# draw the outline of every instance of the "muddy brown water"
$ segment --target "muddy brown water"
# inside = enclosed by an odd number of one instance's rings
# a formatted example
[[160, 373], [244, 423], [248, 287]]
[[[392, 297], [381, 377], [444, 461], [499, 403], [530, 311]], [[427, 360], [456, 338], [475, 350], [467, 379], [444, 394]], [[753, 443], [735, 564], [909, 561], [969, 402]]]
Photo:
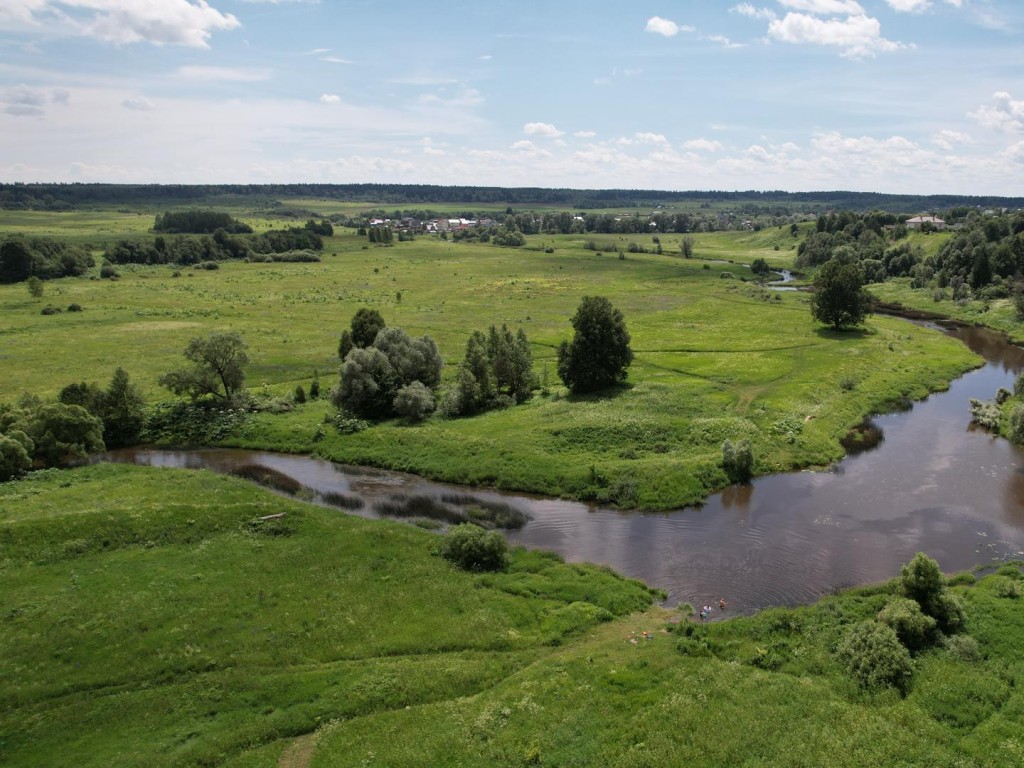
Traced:
[[[568, 501], [470, 488], [479, 498], [506, 501], [530, 513], [532, 520], [521, 530], [507, 534], [512, 543], [554, 550], [570, 561], [593, 561], [668, 591], [670, 606], [685, 601], [698, 606], [726, 598], [729, 613], [748, 613], [764, 607], [810, 602], [837, 588], [881, 581], [898, 575], [900, 566], [920, 550], [935, 558], [947, 572], [1024, 556], [1024, 451], [969, 424], [968, 398], [990, 399], [1001, 385], [1012, 389], [1016, 374], [1024, 370], [1024, 349], [1007, 343], [1000, 335], [982, 328], [947, 330], [985, 358], [987, 364], [952, 382], [949, 391], [932, 395], [906, 411], [873, 417], [870, 431], [883, 437], [875, 446], [848, 457], [829, 470], [788, 473], [759, 478], [751, 484], [731, 487], [709, 498], [703, 506], [664, 513], [628, 512]], [[290, 475], [316, 493], [337, 492], [361, 496], [367, 507], [359, 513], [373, 518], [372, 503], [397, 493], [441, 495], [468, 492], [465, 487], [432, 482], [413, 475], [339, 465], [314, 458], [245, 450], [215, 449], [189, 451], [128, 449], [96, 458], [140, 464], [225, 471], [242, 464], [259, 463]]]

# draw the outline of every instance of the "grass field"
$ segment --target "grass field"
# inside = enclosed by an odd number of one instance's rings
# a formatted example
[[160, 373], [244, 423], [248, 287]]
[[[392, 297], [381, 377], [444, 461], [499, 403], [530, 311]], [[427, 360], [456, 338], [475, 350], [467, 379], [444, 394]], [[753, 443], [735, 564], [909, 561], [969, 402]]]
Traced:
[[846, 626], [877, 613], [893, 587], [886, 584], [831, 597], [814, 606], [699, 626], [688, 640], [669, 630], [675, 613], [651, 607], [648, 589], [594, 567], [563, 564], [545, 553], [516, 551], [508, 573], [481, 575], [462, 573], [431, 553], [438, 538], [408, 525], [355, 518], [273, 495], [247, 483], [206, 472], [100, 465], [75, 470], [49, 471], [0, 486], [0, 573], [5, 587], [0, 632], [0, 764], [7, 766], [248, 766], [660, 766], [1017, 766], [1024, 757], [1024, 670], [1019, 653], [1024, 611], [1007, 586], [1023, 584], [1018, 568], [955, 589], [967, 600], [968, 630], [978, 649], [969, 658], [940, 647], [917, 655], [910, 694], [860, 692], [840, 667], [832, 651]]
[[[123, 266], [120, 280], [72, 279], [47, 283], [42, 300], [32, 299], [23, 285], [0, 286], [4, 366], [19, 373], [0, 380], [0, 400], [12, 400], [26, 391], [49, 397], [74, 380], [106, 382], [118, 365], [125, 367], [151, 400], [167, 396], [155, 384], [160, 374], [179, 365], [188, 339], [217, 331], [239, 331], [251, 348], [247, 385], [286, 394], [318, 370], [327, 388], [337, 380], [337, 338], [359, 306], [376, 307], [390, 324], [437, 339], [451, 377], [471, 331], [502, 323], [524, 328], [533, 344], [535, 371], [547, 389], [524, 406], [461, 420], [432, 419], [417, 427], [389, 421], [355, 435], [313, 439], [328, 407], [321, 401], [280, 416], [258, 416], [229, 443], [320, 454], [334, 459], [408, 470], [447, 480], [591, 499], [633, 507], [665, 508], [694, 503], [728, 482], [720, 466], [723, 439], [751, 439], [759, 473], [830, 463], [842, 454], [838, 440], [864, 416], [906, 396], [920, 397], [977, 363], [961, 344], [891, 318], [873, 318], [862, 331], [836, 334], [812, 322], [804, 294], [773, 292], [741, 279], [753, 277], [743, 264], [760, 255], [781, 267], [792, 253], [773, 246], [794, 240], [787, 230], [697, 235], [696, 257], [733, 259], [734, 265], [680, 258], [678, 235], [661, 238], [665, 254], [627, 252], [630, 242], [653, 250], [651, 239], [626, 236], [536, 236], [523, 250], [425, 239], [373, 248], [351, 233], [330, 238], [321, 264], [224, 264], [216, 271]], [[555, 376], [555, 346], [570, 335], [569, 319], [583, 295], [606, 295], [625, 315], [636, 357], [626, 387], [601, 397], [569, 398]], [[63, 308], [74, 301], [85, 311], [43, 317], [39, 311], [47, 302]], [[72, 231], [75, 221], [58, 214], [54, 234]], [[588, 239], [617, 249], [611, 253], [584, 250]], [[94, 229], [116, 226], [89, 219]], [[31, 224], [46, 231], [38, 213]]]

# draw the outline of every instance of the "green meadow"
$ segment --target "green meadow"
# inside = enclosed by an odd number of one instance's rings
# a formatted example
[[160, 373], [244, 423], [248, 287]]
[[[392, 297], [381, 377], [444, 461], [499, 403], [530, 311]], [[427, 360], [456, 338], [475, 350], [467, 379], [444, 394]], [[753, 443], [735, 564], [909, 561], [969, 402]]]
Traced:
[[[650, 235], [534, 236], [523, 249], [422, 238], [390, 247], [372, 246], [349, 230], [328, 239], [320, 264], [222, 263], [219, 269], [121, 266], [119, 280], [65, 279], [46, 283], [44, 297], [34, 300], [22, 285], [0, 286], [4, 366], [19, 375], [0, 379], [0, 401], [12, 401], [25, 392], [52, 398], [64, 385], [81, 380], [104, 383], [122, 365], [152, 402], [169, 396], [156, 385], [159, 375], [178, 366], [189, 339], [218, 331], [238, 331], [249, 345], [248, 387], [285, 396], [319, 372], [324, 388], [336, 384], [338, 336], [359, 307], [378, 308], [388, 323], [437, 340], [451, 379], [471, 331], [505, 323], [529, 334], [540, 389], [526, 405], [463, 419], [434, 418], [415, 426], [392, 420], [348, 436], [321, 425], [331, 412], [325, 401], [302, 405], [283, 415], [258, 414], [223, 443], [319, 454], [335, 460], [401, 469], [460, 483], [488, 485], [644, 508], [667, 508], [696, 503], [728, 481], [720, 465], [723, 440], [751, 440], [758, 474], [829, 463], [841, 457], [840, 438], [865, 415], [940, 388], [978, 362], [960, 343], [893, 318], [873, 317], [862, 330], [836, 334], [812, 321], [805, 295], [761, 288], [745, 265], [760, 255], [776, 267], [791, 265], [795, 240], [787, 228], [695, 235], [694, 259], [681, 258], [679, 234], [661, 237], [662, 255]], [[555, 347], [571, 334], [569, 319], [584, 295], [606, 295], [625, 315], [636, 357], [626, 386], [600, 396], [570, 397], [555, 376]], [[90, 238], [123, 225], [126, 236], [142, 236], [147, 217], [128, 215], [9, 213], [0, 214], [0, 229]], [[80, 304], [83, 312], [42, 316], [42, 306]]]
[[206, 472], [98, 465], [72, 470], [49, 470], [0, 486], [0, 574], [5, 585], [0, 630], [0, 764], [7, 766], [246, 766], [663, 766], [828, 766], [905, 765], [1010, 768], [1024, 760], [1024, 672], [1017, 639], [1024, 630], [1019, 565], [1004, 565], [996, 575], [955, 579], [967, 609], [967, 640], [917, 653], [909, 693], [859, 690], [833, 653], [847, 627], [877, 613], [896, 586], [885, 584], [828, 597], [812, 607], [766, 610], [756, 616], [698, 625], [674, 611], [649, 606], [657, 594], [598, 567], [564, 564], [554, 555], [516, 550], [506, 573], [466, 574], [433, 554], [438, 537], [405, 524], [360, 519], [278, 496], [248, 483]]

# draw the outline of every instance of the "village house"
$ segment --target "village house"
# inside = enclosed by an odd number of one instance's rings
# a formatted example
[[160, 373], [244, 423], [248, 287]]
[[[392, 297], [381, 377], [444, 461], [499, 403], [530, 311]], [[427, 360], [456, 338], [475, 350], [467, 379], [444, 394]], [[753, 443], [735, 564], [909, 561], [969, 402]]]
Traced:
[[947, 226], [945, 221], [939, 218], [932, 216], [921, 215], [908, 219], [905, 223], [906, 229], [921, 230], [927, 224], [937, 231], [944, 231]]

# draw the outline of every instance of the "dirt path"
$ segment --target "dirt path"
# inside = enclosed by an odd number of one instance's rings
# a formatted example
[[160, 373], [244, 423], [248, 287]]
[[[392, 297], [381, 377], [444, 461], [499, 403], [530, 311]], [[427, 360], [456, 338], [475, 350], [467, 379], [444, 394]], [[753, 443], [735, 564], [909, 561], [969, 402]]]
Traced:
[[318, 733], [314, 732], [297, 737], [283, 752], [278, 763], [279, 768], [307, 768], [312, 758], [318, 738]]

